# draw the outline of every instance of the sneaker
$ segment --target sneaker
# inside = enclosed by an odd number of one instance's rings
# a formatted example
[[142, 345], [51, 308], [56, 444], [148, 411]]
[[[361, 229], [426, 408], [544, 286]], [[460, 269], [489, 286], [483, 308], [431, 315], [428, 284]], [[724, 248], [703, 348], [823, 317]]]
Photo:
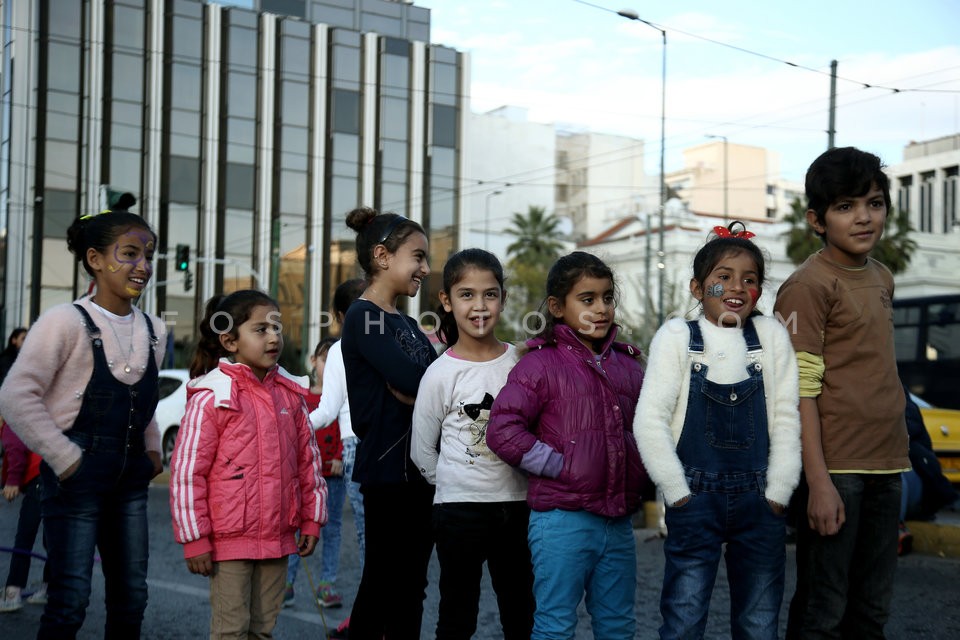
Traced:
[[328, 608], [337, 608], [342, 606], [342, 597], [334, 588], [331, 582], [319, 581], [316, 593], [317, 602], [321, 607]]
[[0, 613], [4, 613], [17, 611], [23, 609], [23, 604], [21, 596], [21, 587], [9, 586], [5, 589], [3, 598], [0, 602]]
[[47, 602], [47, 583], [42, 583], [31, 595], [26, 598], [26, 603], [34, 605], [45, 605]]
[[908, 555], [912, 549], [912, 544], [913, 536], [903, 521], [900, 521], [898, 535], [898, 556]]
[[348, 616], [337, 628], [329, 632], [327, 637], [330, 639], [347, 639], [349, 635], [349, 629], [350, 617]]
[[290, 607], [294, 605], [294, 600], [295, 594], [293, 585], [290, 583], [286, 583], [283, 599], [282, 606], [285, 608]]

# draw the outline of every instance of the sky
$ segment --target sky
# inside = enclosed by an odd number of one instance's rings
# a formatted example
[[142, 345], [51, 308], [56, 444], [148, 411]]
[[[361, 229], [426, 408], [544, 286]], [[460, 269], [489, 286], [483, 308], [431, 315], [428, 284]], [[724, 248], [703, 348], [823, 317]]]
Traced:
[[[707, 135], [726, 136], [729, 142], [764, 147], [779, 154], [782, 176], [801, 181], [806, 168], [827, 146], [831, 60], [838, 60], [835, 146], [856, 146], [879, 154], [886, 164], [899, 163], [906, 144], [960, 132], [960, 3], [955, 0], [792, 1], [728, 0], [590, 0], [414, 0], [415, 5], [431, 9], [431, 40], [470, 54], [471, 110], [480, 113], [506, 105], [527, 108], [529, 121], [562, 125], [567, 128], [635, 137], [645, 140], [647, 174], [659, 173], [662, 55], [662, 30], [666, 32], [666, 172], [683, 168], [682, 149], [707, 142]], [[619, 9], [631, 9], [654, 27], [616, 15]]]

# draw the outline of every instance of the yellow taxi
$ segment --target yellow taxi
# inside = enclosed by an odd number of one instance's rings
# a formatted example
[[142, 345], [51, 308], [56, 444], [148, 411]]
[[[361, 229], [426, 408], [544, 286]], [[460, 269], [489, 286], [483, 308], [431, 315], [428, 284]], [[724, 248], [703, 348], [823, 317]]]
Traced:
[[937, 408], [911, 393], [912, 398], [920, 409], [926, 429], [932, 441], [932, 447], [940, 463], [944, 475], [954, 484], [960, 484], [960, 410]]

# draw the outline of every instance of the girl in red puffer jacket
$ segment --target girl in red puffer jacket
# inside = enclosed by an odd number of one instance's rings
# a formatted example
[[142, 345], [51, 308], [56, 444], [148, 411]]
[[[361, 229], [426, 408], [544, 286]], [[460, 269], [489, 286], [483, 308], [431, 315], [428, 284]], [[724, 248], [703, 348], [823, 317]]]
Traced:
[[182, 545], [189, 572], [210, 577], [211, 637], [270, 637], [282, 605], [288, 556], [296, 552], [302, 557], [312, 554], [327, 518], [327, 487], [321, 475], [320, 454], [307, 418], [305, 378], [295, 378], [277, 364], [283, 345], [278, 304], [266, 294], [255, 290], [243, 290], [210, 299], [200, 326], [201, 338], [190, 370], [194, 378], [188, 385], [186, 407], [170, 469], [170, 502], [175, 540]]
[[529, 473], [528, 503], [531, 509], [528, 539], [534, 567], [536, 608], [532, 638], [574, 638], [577, 621], [577, 607], [584, 595], [596, 638], [629, 638], [635, 635], [636, 554], [631, 516], [639, 507], [646, 475], [631, 431], [634, 411], [643, 379], [640, 349], [616, 341], [614, 276], [610, 268], [594, 255], [576, 251], [559, 259], [548, 273], [546, 307], [548, 314], [541, 335], [527, 342], [529, 352], [520, 359], [494, 403], [487, 432], [487, 446], [508, 463]]

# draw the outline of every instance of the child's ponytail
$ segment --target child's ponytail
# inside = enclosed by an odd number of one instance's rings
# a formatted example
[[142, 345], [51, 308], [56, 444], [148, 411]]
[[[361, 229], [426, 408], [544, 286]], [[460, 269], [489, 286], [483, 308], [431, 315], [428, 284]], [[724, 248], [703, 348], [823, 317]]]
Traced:
[[220, 358], [228, 354], [223, 347], [220, 340], [220, 334], [228, 334], [235, 338], [238, 336], [238, 327], [249, 319], [254, 308], [261, 305], [271, 306], [279, 310], [279, 304], [265, 292], [249, 289], [236, 291], [225, 296], [217, 295], [211, 298], [206, 304], [204, 316], [199, 325], [200, 337], [190, 365], [190, 374], [192, 378], [200, 376], [216, 368]]
[[199, 377], [216, 368], [220, 357], [225, 353], [221, 345], [218, 334], [213, 330], [213, 317], [224, 298], [221, 294], [208, 299], [205, 310], [204, 316], [199, 325], [199, 339], [189, 369], [191, 378]]

